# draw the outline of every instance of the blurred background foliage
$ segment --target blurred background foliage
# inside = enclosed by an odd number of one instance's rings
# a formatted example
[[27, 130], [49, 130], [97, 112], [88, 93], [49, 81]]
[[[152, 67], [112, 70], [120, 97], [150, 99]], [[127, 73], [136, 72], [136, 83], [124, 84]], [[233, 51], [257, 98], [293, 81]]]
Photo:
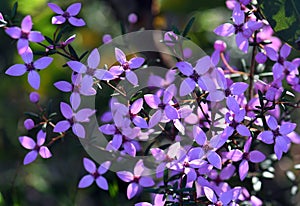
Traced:
[[[127, 185], [121, 182], [110, 172], [106, 175], [109, 180], [109, 191], [101, 191], [95, 184], [87, 189], [76, 189], [80, 177], [85, 174], [82, 163], [82, 157], [87, 156], [76, 137], [68, 137], [57, 142], [50, 147], [54, 157], [47, 160], [37, 159], [34, 163], [27, 166], [22, 165], [23, 158], [27, 152], [18, 142], [18, 136], [28, 134], [23, 126], [23, 122], [26, 117], [24, 111], [38, 111], [28, 100], [28, 95], [32, 90], [26, 80], [27, 76], [19, 77], [10, 77], [4, 74], [5, 70], [11, 65], [22, 62], [16, 51], [16, 42], [11, 40], [1, 28], [0, 33], [0, 159], [0, 206], [5, 205], [21, 206], [34, 205], [50, 206], [55, 205], [79, 205], [122, 206], [131, 205], [139, 200], [148, 200], [147, 194], [143, 197], [137, 197], [129, 202], [126, 197], [126, 189]], [[72, 44], [79, 54], [100, 46], [102, 42], [102, 36], [107, 33], [115, 37], [122, 34], [120, 24], [125, 25], [126, 32], [134, 31], [142, 27], [146, 29], [152, 29], [171, 30], [173, 26], [183, 29], [185, 25], [193, 15], [196, 19], [191, 32], [188, 36], [207, 53], [211, 54], [214, 41], [218, 38], [212, 31], [217, 25], [230, 20], [231, 12], [225, 8], [225, 2], [221, 0], [201, 1], [187, 0], [81, 0], [83, 6], [79, 16], [85, 19], [87, 26], [82, 28], [77, 28], [69, 31], [69, 35], [63, 36], [63, 41], [76, 32], [76, 39]], [[53, 83], [59, 80], [69, 80], [70, 72], [61, 66], [66, 62], [62, 57], [56, 55], [55, 60], [46, 71], [40, 72], [41, 78], [41, 86], [38, 91], [41, 95], [41, 104], [46, 106], [50, 99], [54, 100], [50, 109], [59, 113], [59, 101], [68, 101], [68, 95], [63, 94], [55, 89]], [[269, 191], [263, 194], [266, 199], [274, 201], [274, 205], [288, 205], [299, 200], [296, 195], [292, 201], [286, 194], [290, 190], [283, 190], [289, 183], [283, 172], [300, 161], [298, 146], [290, 155], [284, 158], [281, 165], [275, 166], [279, 173], [275, 180], [270, 180], [263, 188]], [[51, 37], [57, 27], [50, 24], [51, 18], [54, 14], [47, 6], [47, 0], [18, 0], [19, 5], [16, 25], [19, 25], [23, 17], [30, 14], [34, 23], [33, 30], [41, 31], [45, 35]], [[237, 50], [234, 43], [234, 38], [229, 38], [228, 43], [229, 50], [234, 57], [233, 62], [247, 57]], [[9, 14], [15, 1], [11, 0], [1, 0], [0, 11], [4, 14]], [[99, 110], [105, 111], [109, 94], [105, 93], [96, 98], [100, 101]], [[138, 22], [133, 25], [128, 24], [127, 16], [133, 12], [138, 15]], [[56, 3], [64, 9], [75, 1], [68, 0], [62, 1], [50, 1]], [[44, 50], [39, 46], [33, 46], [33, 50]]]

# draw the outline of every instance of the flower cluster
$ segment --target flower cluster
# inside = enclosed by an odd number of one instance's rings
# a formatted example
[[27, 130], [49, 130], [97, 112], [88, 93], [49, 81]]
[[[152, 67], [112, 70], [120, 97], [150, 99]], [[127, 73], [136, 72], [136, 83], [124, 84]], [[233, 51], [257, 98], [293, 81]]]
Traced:
[[[63, 117], [58, 121], [53, 121], [50, 114], [46, 114], [39, 104], [39, 95], [31, 92], [30, 99], [41, 111], [41, 118], [37, 120], [29, 118], [24, 121], [24, 125], [27, 130], [38, 129], [36, 141], [26, 135], [18, 138], [24, 148], [31, 150], [24, 158], [24, 165], [33, 162], [39, 154], [42, 158], [50, 158], [52, 154], [49, 149], [56, 140], [73, 134], [84, 140], [89, 138], [85, 127], [96, 113], [95, 109], [82, 107], [82, 96], [95, 96], [102, 90], [97, 90], [95, 86], [104, 85], [111, 87], [123, 98], [111, 97], [108, 111], [101, 116], [102, 125], [97, 128], [108, 140], [102, 149], [110, 154], [119, 155], [114, 161], [103, 161], [98, 168], [92, 160], [84, 157], [83, 166], [88, 173], [79, 181], [78, 188], [88, 188], [94, 181], [103, 190], [109, 190], [109, 184], [103, 175], [115, 164], [122, 164], [127, 157], [134, 158], [146, 154], [152, 158], [137, 160], [133, 167], [115, 172], [117, 177], [128, 184], [126, 198], [131, 199], [138, 195], [146, 188], [154, 194], [151, 202], [139, 202], [136, 206], [177, 204], [202, 205], [242, 205], [248, 203], [252, 205], [263, 205], [262, 201], [256, 196], [255, 192], [244, 186], [243, 181], [257, 176], [263, 169], [260, 165], [274, 154], [279, 161], [282, 157], [283, 153], [287, 153], [292, 142], [299, 143], [298, 136], [294, 131], [297, 125], [284, 117], [299, 105], [286, 101], [288, 94], [286, 87], [295, 94], [300, 91], [299, 69], [300, 59], [288, 60], [292, 48], [288, 45], [264, 44], [265, 40], [273, 40], [272, 32], [266, 35], [270, 28], [266, 20], [257, 17], [255, 5], [248, 1], [227, 0], [226, 5], [232, 12], [232, 23], [224, 23], [213, 30], [216, 35], [224, 37], [235, 35], [236, 45], [243, 53], [254, 55], [246, 70], [241, 71], [230, 65], [225, 41], [216, 40], [212, 56], [205, 55], [195, 61], [187, 55], [188, 48], [183, 48], [181, 36], [173, 31], [165, 32], [161, 41], [177, 58], [164, 77], [153, 74], [147, 77], [146, 88], [133, 95], [123, 87], [119, 87], [118, 82], [127, 81], [134, 89], [141, 83], [135, 70], [149, 70], [147, 63], [149, 59], [141, 54], [126, 54], [125, 49], [114, 47], [115, 62], [111, 64], [102, 60], [106, 66], [100, 67], [100, 54], [97, 48], [91, 51], [85, 64], [82, 60], [84, 56], [78, 57], [71, 44], [75, 39], [75, 35], [61, 43], [54, 34], [54, 39], [43, 36], [40, 32], [32, 31], [32, 21], [29, 15], [22, 20], [21, 27], [7, 25], [3, 29], [12, 38], [18, 40], [17, 48], [25, 64], [15, 64], [6, 70], [6, 74], [12, 76], [21, 76], [28, 71], [28, 82], [36, 91], [40, 86], [40, 77], [38, 72], [49, 66], [54, 59], [49, 55], [60, 55], [67, 58], [66, 64], [72, 73], [71, 81], [59, 81], [53, 84], [59, 90], [70, 94], [69, 103], [60, 102], [60, 111]], [[59, 15], [53, 17], [51, 22], [58, 25], [68, 23], [76, 27], [85, 26], [84, 20], [76, 17], [81, 9], [81, 3], [73, 3], [64, 12], [57, 4], [49, 3], [50, 9]], [[45, 49], [43, 57], [35, 60], [29, 42], [37, 43]], [[271, 76], [265, 78], [264, 71], [257, 71], [256, 66], [270, 62]], [[128, 18], [130, 23], [137, 23], [137, 16], [131, 13]], [[58, 135], [46, 143], [47, 132]], [[270, 154], [261, 149], [269, 145], [274, 149]], [[104, 42], [108, 45], [112, 38], [105, 38]], [[49, 45], [41, 44], [46, 39]], [[288, 109], [281, 110], [279, 105]], [[5, 22], [1, 14], [0, 20]]]

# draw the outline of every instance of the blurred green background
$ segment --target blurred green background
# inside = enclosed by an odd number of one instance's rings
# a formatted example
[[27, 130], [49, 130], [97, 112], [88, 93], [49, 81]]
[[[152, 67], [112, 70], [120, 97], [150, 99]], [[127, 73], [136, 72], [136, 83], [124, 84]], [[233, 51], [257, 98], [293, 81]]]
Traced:
[[[26, 76], [20, 77], [11, 77], [4, 74], [7, 68], [13, 64], [22, 62], [16, 51], [16, 42], [11, 40], [1, 28], [0, 33], [0, 161], [0, 206], [4, 205], [23, 206], [31, 205], [44, 206], [61, 205], [116, 206], [120, 205], [124, 206], [131, 205], [140, 200], [149, 200], [147, 194], [143, 197], [137, 197], [130, 201], [126, 197], [126, 189], [127, 185], [117, 180], [112, 172], [106, 174], [110, 187], [110, 191], [102, 191], [94, 184], [86, 189], [77, 189], [78, 180], [85, 174], [81, 158], [87, 156], [79, 141], [75, 138], [65, 138], [51, 146], [53, 157], [47, 160], [39, 158], [32, 164], [26, 166], [22, 166], [23, 159], [28, 150], [24, 149], [18, 142], [18, 137], [27, 133], [23, 126], [23, 122], [26, 117], [23, 112], [29, 111], [34, 112], [38, 110], [28, 101], [28, 94], [33, 91], [27, 83]], [[136, 30], [142, 27], [146, 29], [152, 29], [171, 30], [174, 25], [181, 30], [191, 17], [195, 15], [196, 19], [189, 37], [207, 53], [211, 54], [214, 42], [218, 37], [211, 32], [217, 25], [230, 20], [230, 11], [225, 8], [225, 2], [221, 0], [201, 1], [187, 0], [81, 0], [83, 6], [79, 16], [85, 19], [88, 26], [71, 30], [69, 34], [77, 34], [76, 40], [72, 44], [80, 54], [102, 45], [102, 36], [107, 33], [115, 37], [121, 34], [120, 23], [124, 24], [127, 32]], [[55, 61], [44, 71], [40, 72], [41, 78], [41, 86], [38, 91], [41, 95], [41, 104], [46, 106], [50, 99], [53, 99], [52, 110], [58, 112], [58, 101], [68, 101], [68, 96], [59, 92], [53, 87], [53, 83], [59, 80], [69, 80], [70, 72], [61, 66], [66, 63], [62, 57], [55, 56]], [[33, 30], [41, 31], [44, 35], [51, 36], [57, 27], [50, 24], [51, 18], [54, 14], [47, 6], [47, 0], [18, 0], [19, 7], [17, 18], [20, 22], [25, 15], [31, 14], [34, 23]], [[284, 168], [277, 165], [279, 172], [278, 180], [267, 183], [277, 187], [266, 187], [271, 193], [265, 193], [265, 198], [276, 201], [277, 198], [273, 197], [272, 190], [281, 191], [281, 187], [289, 185], [284, 174]], [[10, 14], [12, 6], [15, 2], [11, 0], [1, 0], [0, 11], [4, 14]], [[127, 18], [128, 14], [133, 12], [138, 15], [139, 21], [134, 25], [129, 25]], [[299, 152], [294, 149], [293, 158], [286, 157], [284, 162], [288, 162], [290, 167], [299, 159]], [[284, 204], [291, 199], [286, 199], [285, 192], [278, 194], [278, 205]], [[66, 0], [64, 1], [50, 1], [58, 4], [64, 9], [75, 1]], [[234, 53], [236, 47], [231, 37], [229, 46]], [[235, 52], [233, 56], [237, 59], [245, 56], [239, 52]], [[36, 46], [33, 50], [42, 50], [43, 48]], [[105, 110], [106, 105], [100, 105], [101, 109]], [[107, 101], [108, 95], [104, 94], [103, 98]], [[63, 36], [63, 41], [70, 36]]]

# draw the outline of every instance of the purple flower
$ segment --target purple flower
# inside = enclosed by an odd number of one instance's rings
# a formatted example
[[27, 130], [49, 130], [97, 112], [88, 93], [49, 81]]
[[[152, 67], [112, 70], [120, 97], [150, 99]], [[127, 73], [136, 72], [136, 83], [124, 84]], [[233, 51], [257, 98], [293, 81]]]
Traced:
[[83, 84], [82, 81], [82, 74], [76, 74], [76, 76], [73, 72], [72, 77], [72, 83], [70, 83], [66, 81], [59, 81], [54, 83], [54, 86], [61, 91], [66, 92], [72, 92], [71, 96], [70, 97], [70, 101], [71, 105], [74, 110], [77, 110], [81, 102], [81, 100], [80, 95], [91, 96], [96, 94], [96, 90], [90, 85]]
[[85, 74], [82, 80], [82, 84], [83, 86], [86, 90], [90, 90], [93, 85], [93, 77], [97, 78], [99, 80], [110, 80], [114, 78], [114, 76], [108, 71], [103, 69], [99, 69], [97, 68], [100, 63], [100, 56], [99, 52], [97, 48], [95, 48], [90, 54], [87, 60], [87, 66], [77, 61], [71, 61], [67, 62], [68, 66], [75, 72], [82, 74]]
[[81, 123], [88, 122], [89, 122], [89, 117], [93, 115], [96, 111], [88, 108], [85, 108], [80, 110], [76, 113], [74, 113], [71, 107], [67, 104], [61, 101], [60, 105], [60, 109], [62, 114], [66, 119], [66, 120], [59, 121], [56, 125], [53, 131], [56, 132], [64, 132], [68, 130], [71, 126], [74, 134], [81, 138], [85, 138], [85, 130]]
[[134, 57], [127, 61], [126, 56], [123, 52], [123, 51], [117, 48], [115, 48], [115, 55], [116, 59], [120, 64], [120, 66], [112, 66], [109, 71], [116, 76], [120, 76], [121, 75], [125, 72], [126, 79], [132, 84], [135, 86], [138, 85], [138, 79], [136, 75], [132, 70], [138, 68], [144, 63], [145, 59], [141, 57]]
[[195, 88], [197, 83], [198, 84], [200, 88], [206, 90], [212, 86], [204, 85], [202, 84], [209, 83], [209, 81], [205, 81], [204, 74], [207, 73], [210, 68], [213, 67], [211, 60], [209, 56], [205, 56], [197, 61], [195, 68], [193, 68], [191, 64], [188, 62], [184, 62], [186, 61], [176, 63], [176, 65], [182, 74], [186, 76], [187, 78], [183, 80], [180, 86], [180, 96], [184, 96], [191, 93]]
[[253, 163], [257, 163], [261, 162], [265, 160], [265, 155], [261, 152], [257, 150], [250, 151], [250, 149], [252, 141], [252, 137], [250, 137], [245, 143], [243, 152], [238, 149], [234, 149], [228, 152], [223, 153], [225, 157], [235, 162], [242, 160], [239, 166], [239, 175], [242, 182], [248, 174], [249, 166], [248, 161], [252, 162]]
[[194, 139], [198, 145], [202, 146], [193, 148], [189, 151], [189, 154], [191, 158], [200, 159], [198, 158], [206, 157], [209, 163], [211, 164], [215, 167], [219, 169], [221, 169], [222, 165], [221, 156], [215, 151], [219, 148], [226, 142], [226, 138], [224, 138], [220, 135], [213, 136], [210, 140], [207, 140], [207, 136], [206, 135], [200, 127], [196, 125], [194, 125], [193, 130], [193, 135]]
[[52, 11], [59, 15], [52, 17], [52, 24], [63, 24], [67, 19], [71, 25], [79, 27], [84, 26], [85, 26], [85, 22], [83, 19], [74, 17], [80, 12], [81, 7], [81, 3], [76, 3], [72, 4], [64, 11], [57, 5], [53, 3], [48, 3], [48, 5]]
[[267, 119], [267, 124], [268, 126], [271, 130], [261, 132], [258, 136], [257, 138], [267, 144], [273, 144], [275, 140], [274, 150], [278, 160], [280, 160], [283, 152], [287, 152], [289, 146], [288, 146], [291, 141], [288, 137], [287, 135], [291, 133], [296, 128], [296, 124], [287, 122], [281, 124], [281, 126], [278, 125], [276, 118], [270, 115]]
[[41, 130], [40, 130], [37, 135], [37, 142], [36, 142], [31, 138], [27, 136], [23, 136], [19, 137], [19, 141], [24, 148], [31, 150], [25, 157], [23, 163], [25, 165], [26, 165], [32, 162], [37, 158], [38, 154], [43, 158], [50, 158], [52, 155], [48, 148], [48, 147], [42, 145], [45, 143], [46, 137], [46, 133]]
[[20, 76], [24, 74], [26, 72], [28, 72], [28, 83], [35, 89], [39, 89], [40, 85], [40, 77], [38, 73], [39, 70], [42, 70], [49, 66], [53, 60], [53, 58], [49, 57], [43, 57], [33, 62], [33, 54], [30, 48], [28, 48], [28, 50], [24, 53], [21, 56], [25, 64], [17, 64], [12, 66], [5, 72], [7, 75], [16, 76]]
[[298, 68], [291, 62], [286, 60], [286, 59], [289, 55], [291, 51], [291, 47], [289, 45], [285, 44], [281, 47], [279, 54], [273, 48], [269, 47], [265, 47], [265, 50], [267, 55], [272, 61], [277, 62], [272, 66], [273, 76], [275, 80], [280, 79], [285, 75], [285, 72], [291, 72]]
[[238, 103], [234, 97], [230, 96], [229, 95], [226, 102], [227, 106], [231, 112], [227, 112], [225, 116], [225, 120], [228, 124], [229, 122], [229, 126], [225, 128], [225, 131], [224, 131], [228, 137], [232, 135], [234, 131], [237, 131], [240, 135], [245, 136], [251, 136], [251, 134], [249, 130], [246, 126], [241, 123], [244, 119], [246, 114], [246, 110], [244, 108], [240, 108], [240, 107]]
[[208, 177], [212, 180], [211, 184], [215, 184], [221, 188], [225, 185], [224, 181], [230, 179], [233, 175], [235, 171], [235, 166], [231, 164], [230, 164], [225, 167], [218, 173], [218, 171], [214, 169], [213, 169], [208, 173]]
[[150, 187], [154, 185], [155, 184], [152, 178], [150, 177], [142, 176], [144, 172], [145, 168], [142, 160], [141, 160], [137, 162], [134, 168], [134, 172], [132, 173], [128, 171], [121, 171], [117, 172], [117, 176], [123, 181], [126, 182], [130, 182], [130, 183], [127, 188], [127, 195], [128, 199], [130, 199], [137, 195], [137, 194], [141, 189], [143, 187]]
[[136, 154], [136, 152], [139, 148], [134, 139], [140, 134], [140, 128], [136, 127], [132, 128], [130, 126], [131, 121], [127, 118], [122, 116], [121, 114], [117, 112], [114, 116], [115, 124], [106, 124], [99, 127], [99, 130], [103, 133], [109, 135], [113, 135], [113, 137], [111, 141], [107, 144], [106, 150], [110, 150], [115, 151], [119, 149], [122, 145], [127, 154], [134, 157]]
[[178, 36], [172, 31], [169, 31], [165, 33], [164, 36], [164, 41], [166, 45], [172, 47], [176, 44], [178, 40]]
[[138, 127], [143, 128], [148, 128], [148, 125], [145, 119], [140, 116], [137, 115], [141, 110], [143, 106], [143, 98], [139, 98], [131, 104], [129, 108], [129, 112], [130, 118], [131, 118], [133, 123]]
[[244, 11], [242, 11], [239, 5], [238, 5], [234, 7], [233, 14], [232, 16], [234, 24], [226, 23], [219, 26], [214, 30], [215, 33], [220, 36], [231, 36], [232, 34], [236, 34], [236, 43], [239, 49], [243, 51], [245, 53], [247, 53], [249, 45], [249, 41], [248, 40], [251, 36], [254, 31], [259, 29], [263, 26], [262, 22], [251, 21], [251, 20], [245, 23], [245, 15]]
[[[175, 104], [172, 100], [174, 96], [176, 93], [176, 88], [174, 84], [172, 84], [166, 89], [162, 91], [164, 92], [160, 92], [161, 90], [155, 94], [148, 94], [144, 95], [144, 98], [146, 102], [151, 108], [156, 109], [162, 109], [157, 111], [158, 112], [161, 114], [154, 114], [161, 117], [165, 116], [169, 119], [172, 120], [177, 119], [180, 117], [178, 112], [176, 108], [174, 106]], [[162, 95], [162, 101], [160, 98]], [[160, 120], [157, 122], [158, 123]]]
[[14, 39], [18, 39], [17, 46], [19, 54], [21, 55], [28, 50], [29, 46], [29, 41], [34, 42], [42, 42], [44, 39], [44, 37], [40, 32], [36, 31], [31, 31], [32, 27], [32, 22], [31, 17], [32, 16], [28, 15], [22, 20], [21, 27], [22, 28], [16, 27], [10, 27], [5, 30], [5, 31], [10, 37]]
[[205, 196], [206, 196], [209, 201], [213, 203], [214, 204], [209, 204], [209, 206], [220, 205], [229, 205], [229, 204], [233, 199], [233, 191], [231, 190], [224, 192], [217, 196], [214, 191], [214, 190], [210, 188], [205, 186], [204, 189]]
[[85, 170], [91, 173], [82, 177], [78, 185], [79, 188], [84, 188], [88, 187], [95, 181], [99, 188], [103, 189], [104, 190], [108, 190], [108, 183], [107, 181], [102, 175], [106, 173], [108, 170], [111, 164], [111, 162], [107, 161], [103, 163], [97, 168], [94, 162], [88, 158], [83, 158], [83, 162]]

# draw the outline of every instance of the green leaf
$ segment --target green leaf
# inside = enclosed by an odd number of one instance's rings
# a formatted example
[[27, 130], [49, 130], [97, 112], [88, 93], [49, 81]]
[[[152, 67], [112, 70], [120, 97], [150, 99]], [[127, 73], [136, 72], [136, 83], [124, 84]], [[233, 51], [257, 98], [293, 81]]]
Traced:
[[187, 24], [185, 28], [182, 33], [182, 36], [185, 37], [186, 37], [192, 26], [195, 20], [195, 17], [192, 17]]
[[11, 12], [11, 16], [10, 18], [12, 21], [15, 17], [17, 13], [18, 6], [18, 2], [15, 2], [13, 6], [13, 8]]
[[53, 40], [49, 37], [48, 36], [44, 36], [47, 42], [51, 44], [51, 45], [55, 45], [54, 44]]
[[260, 9], [265, 17], [269, 22], [271, 26], [279, 38], [286, 42], [295, 48], [300, 50], [300, 0], [272, 0], [274, 1], [266, 0], [258, 0]]
[[70, 54], [77, 60], [79, 60], [79, 58], [74, 48], [69, 44], [68, 47]]

